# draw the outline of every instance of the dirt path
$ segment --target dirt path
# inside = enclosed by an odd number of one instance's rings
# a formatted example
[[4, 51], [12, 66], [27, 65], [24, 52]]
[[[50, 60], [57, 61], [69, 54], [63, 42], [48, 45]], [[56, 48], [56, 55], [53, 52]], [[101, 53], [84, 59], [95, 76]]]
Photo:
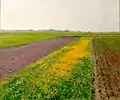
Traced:
[[38, 60], [39, 59], [40, 59], [52, 52], [72, 42], [76, 40], [78, 38], [69, 38], [65, 37], [67, 38], [61, 38], [49, 40], [44, 41], [37, 43], [32, 44], [18, 47], [13, 47], [4, 49], [0, 49], [0, 80], [3, 80], [7, 78], [15, 73], [16, 73], [23, 69], [28, 65]]
[[107, 47], [98, 40], [96, 39], [94, 39], [93, 42], [93, 46], [95, 53], [95, 60], [94, 71], [95, 79], [94, 83], [95, 93], [95, 100], [120, 100], [120, 84], [119, 86], [120, 80], [120, 53], [118, 52], [112, 52], [106, 49], [110, 47]]

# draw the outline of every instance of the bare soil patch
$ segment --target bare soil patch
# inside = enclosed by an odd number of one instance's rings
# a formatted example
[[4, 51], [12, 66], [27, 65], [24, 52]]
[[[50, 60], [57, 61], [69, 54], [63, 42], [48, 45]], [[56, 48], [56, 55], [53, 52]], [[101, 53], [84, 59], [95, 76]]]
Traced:
[[95, 51], [94, 73], [95, 82], [94, 80], [95, 97], [95, 100], [120, 100], [120, 52], [116, 52], [106, 51], [105, 50], [106, 47], [102, 44], [96, 39], [94, 39], [93, 42], [93, 47]]
[[40, 59], [52, 52], [76, 40], [77, 40], [77, 38], [71, 37], [65, 37], [63, 38], [59, 38], [48, 40], [42, 41], [38, 43], [35, 43], [28, 45], [16, 47], [12, 47], [8, 48], [0, 49], [0, 80], [3, 80], [9, 77], [15, 73], [16, 73], [25, 68], [26, 68], [26, 66], [31, 64], [39, 59]]

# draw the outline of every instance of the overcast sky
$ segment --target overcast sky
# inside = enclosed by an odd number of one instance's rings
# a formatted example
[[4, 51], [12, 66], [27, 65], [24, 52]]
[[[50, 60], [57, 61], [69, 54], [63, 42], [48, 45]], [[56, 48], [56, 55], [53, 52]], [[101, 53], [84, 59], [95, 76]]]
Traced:
[[51, 28], [64, 29], [68, 28], [69, 29], [79, 30], [86, 31], [117, 31], [119, 26], [118, 21], [119, 23], [119, 0], [1, 0], [2, 2], [2, 29], [26, 29], [30, 28], [35, 29], [47, 29]]

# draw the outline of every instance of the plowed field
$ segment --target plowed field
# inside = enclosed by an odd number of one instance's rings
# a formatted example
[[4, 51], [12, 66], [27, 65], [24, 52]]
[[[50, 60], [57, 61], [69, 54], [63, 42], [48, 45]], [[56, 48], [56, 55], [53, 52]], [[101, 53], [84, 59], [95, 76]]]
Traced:
[[[116, 52], [115, 48], [110, 48], [113, 46], [111, 45], [115, 45], [113, 42], [113, 44], [109, 44], [103, 41], [107, 39], [95, 38], [93, 40], [93, 46], [95, 54], [95, 63], [94, 68], [95, 80], [94, 84], [95, 90], [95, 100], [120, 100], [120, 53], [118, 49]], [[116, 41], [117, 37], [116, 39], [113, 40]], [[109, 42], [111, 42], [110, 40]]]

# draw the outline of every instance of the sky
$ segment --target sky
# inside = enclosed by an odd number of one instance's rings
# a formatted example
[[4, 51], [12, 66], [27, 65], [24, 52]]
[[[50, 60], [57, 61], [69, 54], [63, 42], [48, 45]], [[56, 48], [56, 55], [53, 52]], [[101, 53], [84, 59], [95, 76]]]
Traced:
[[1, 28], [4, 29], [52, 29], [50, 28], [59, 29], [68, 29], [72, 30], [89, 31], [118, 31], [119, 25], [119, 0], [1, 0], [1, 21], [2, 23]]

